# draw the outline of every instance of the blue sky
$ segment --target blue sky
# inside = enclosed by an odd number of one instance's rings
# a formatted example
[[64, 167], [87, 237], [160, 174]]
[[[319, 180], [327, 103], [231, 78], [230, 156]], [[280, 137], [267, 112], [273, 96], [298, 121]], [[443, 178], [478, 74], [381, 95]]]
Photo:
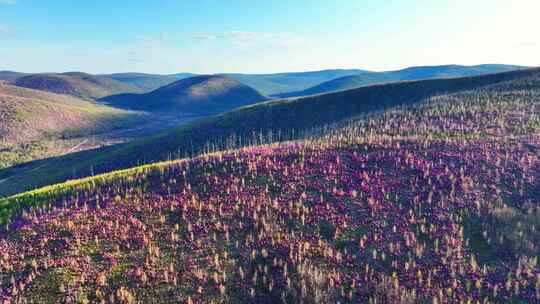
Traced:
[[98, 73], [136, 71], [154, 73], [194, 72], [199, 73], [238, 72], [255, 73], [314, 70], [333, 68], [358, 68], [376, 70], [390, 70], [416, 65], [502, 63], [540, 66], [540, 39], [538, 35], [540, 0], [448, 0], [426, 1], [279, 0], [266, 1], [250, 0], [163, 0], [159, 1], [137, 0], [122, 1], [104, 0], [0, 0], [0, 70], [14, 70], [28, 72], [82, 71]]

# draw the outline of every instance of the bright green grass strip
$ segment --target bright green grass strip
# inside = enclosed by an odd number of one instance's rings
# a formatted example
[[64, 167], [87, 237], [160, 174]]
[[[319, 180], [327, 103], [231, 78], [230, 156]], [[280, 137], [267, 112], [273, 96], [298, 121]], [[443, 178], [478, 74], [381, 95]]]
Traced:
[[65, 182], [44, 187], [5, 198], [0, 200], [0, 225], [8, 224], [12, 214], [22, 208], [33, 207], [49, 202], [59, 197], [75, 193], [78, 191], [86, 189], [91, 186], [93, 187], [106, 184], [124, 177], [140, 173], [148, 173], [153, 170], [159, 169], [167, 166], [185, 161], [186, 159], [167, 161], [149, 164], [144, 165], [127, 169], [119, 170], [94, 176], [71, 180]]

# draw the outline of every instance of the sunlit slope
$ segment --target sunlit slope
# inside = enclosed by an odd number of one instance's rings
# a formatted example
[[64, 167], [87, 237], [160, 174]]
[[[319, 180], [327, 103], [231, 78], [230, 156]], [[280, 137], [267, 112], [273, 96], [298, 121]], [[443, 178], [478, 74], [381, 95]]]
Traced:
[[227, 147], [293, 138], [299, 138], [304, 135], [304, 131], [353, 118], [359, 115], [398, 106], [417, 103], [431, 96], [484, 88], [493, 92], [504, 91], [514, 92], [525, 90], [536, 94], [540, 87], [540, 73], [538, 69], [520, 71], [465, 78], [417, 81], [378, 85], [340, 92], [297, 99], [272, 101], [243, 108], [227, 113], [192, 123], [154, 137], [126, 144], [112, 146], [30, 163], [5, 170], [0, 171], [0, 194], [7, 195], [77, 177], [87, 176], [92, 173], [100, 173], [146, 163], [200, 153], [212, 149], [217, 150]]
[[37, 158], [54, 155], [54, 148], [47, 144], [55, 139], [65, 139], [82, 135], [101, 132], [134, 123], [141, 118], [137, 113], [115, 109], [95, 103], [69, 96], [24, 88], [4, 84], [0, 84], [0, 167], [4, 167], [24, 160], [28, 161]]

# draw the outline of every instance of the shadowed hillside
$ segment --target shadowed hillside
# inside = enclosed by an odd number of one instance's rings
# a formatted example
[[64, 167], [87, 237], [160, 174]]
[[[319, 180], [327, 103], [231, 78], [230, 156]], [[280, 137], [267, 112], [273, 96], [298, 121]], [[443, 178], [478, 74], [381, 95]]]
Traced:
[[[271, 101], [246, 107], [188, 124], [166, 133], [142, 140], [29, 163], [0, 171], [0, 195], [7, 195], [76, 177], [87, 176], [92, 173], [106, 172], [135, 165], [204, 152], [209, 149], [208, 142], [215, 144], [210, 149], [219, 149], [264, 141], [273, 141], [301, 137], [303, 131], [352, 118], [359, 115], [392, 107], [416, 103], [432, 96], [476, 89], [492, 85], [501, 90], [537, 90], [540, 86], [540, 69], [530, 69], [520, 71], [465, 78], [428, 80], [377, 85], [333, 93], [296, 99]], [[18, 181], [25, 180], [24, 184]]]
[[441, 78], [453, 78], [503, 72], [521, 69], [525, 67], [509, 65], [485, 64], [487, 65], [467, 66], [453, 65], [412, 67], [396, 71], [378, 72], [365, 71], [356, 75], [345, 76], [328, 81], [302, 91], [284, 93], [274, 95], [277, 97], [289, 97], [304, 96], [356, 88], [363, 86], [380, 83]]
[[54, 93], [71, 95], [83, 98], [89, 98], [93, 99], [115, 94], [133, 92], [139, 92], [139, 89], [124, 83], [110, 78], [98, 76], [77, 72], [70, 72], [59, 74], [32, 74], [20, 77], [13, 80], [13, 84], [17, 86], [46, 91]]
[[109, 96], [101, 99], [101, 101], [116, 107], [156, 112], [199, 113], [216, 113], [253, 103], [259, 102], [265, 99], [263, 96], [253, 89], [231, 78], [223, 76], [209, 75], [205, 76], [196, 76], [180, 80], [162, 87], [146, 94], [124, 94]]

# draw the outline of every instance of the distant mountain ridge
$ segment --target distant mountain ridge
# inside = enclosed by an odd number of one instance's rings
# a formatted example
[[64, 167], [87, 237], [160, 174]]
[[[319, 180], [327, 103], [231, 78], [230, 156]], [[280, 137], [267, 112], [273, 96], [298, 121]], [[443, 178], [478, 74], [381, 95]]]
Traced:
[[88, 98], [93, 99], [115, 94], [129, 92], [135, 93], [141, 91], [139, 89], [123, 82], [115, 80], [110, 78], [98, 76], [80, 72], [68, 72], [58, 74], [50, 73], [25, 75], [14, 79], [12, 83], [17, 86], [60, 94], [66, 94], [82, 98]]
[[254, 89], [234, 79], [225, 76], [215, 75], [202, 75], [183, 79], [164, 86], [145, 94], [122, 94], [109, 96], [99, 100], [115, 107], [135, 110], [152, 111], [163, 111], [185, 113], [215, 113], [258, 102], [267, 99]]
[[363, 71], [355, 75], [345, 76], [321, 83], [308, 89], [292, 92], [277, 94], [273, 96], [282, 98], [291, 97], [305, 96], [355, 88], [368, 85], [393, 82], [441, 78], [454, 78], [504, 72], [526, 68], [522, 66], [495, 64], [484, 64], [473, 66], [453, 65], [425, 66], [411, 67], [399, 70], [381, 72]]
[[255, 74], [227, 73], [221, 74], [235, 79], [243, 83], [256, 89], [262, 93], [268, 96], [291, 91], [302, 90], [321, 83], [327, 81], [341, 77], [355, 75], [362, 73], [367, 71], [356, 69], [330, 69], [328, 70], [301, 72], [276, 73], [272, 74]]
[[[514, 70], [524, 68], [520, 66], [497, 64], [484, 64], [473, 66], [447, 65], [411, 67], [395, 71], [377, 72], [359, 69], [332, 69], [316, 71], [260, 74], [230, 73], [219, 73], [213, 75], [220, 75], [232, 78], [259, 91], [262, 95], [276, 97], [288, 97], [303, 96], [353, 88], [371, 84], [391, 82], [406, 80], [417, 80], [431, 78], [445, 78], [470, 76]], [[42, 75], [54, 75], [58, 77], [75, 76], [90, 78], [94, 77], [101, 80], [81, 85], [82, 89], [66, 89], [68, 85], [62, 85], [61, 79], [55, 79], [56, 83], [39, 86], [32, 82], [22, 85], [30, 88], [52, 91], [57, 93], [65, 91], [79, 97], [99, 98], [111, 95], [126, 93], [147, 93], [179, 80], [200, 75], [191, 73], [159, 74], [140, 73], [136, 72], [105, 74], [92, 75], [78, 72], [72, 73], [43, 73], [37, 74], [21, 73], [13, 71], [0, 71], [0, 81], [12, 82], [25, 76]], [[57, 90], [54, 86], [60, 86]]]
[[0, 81], [11, 81], [19, 77], [21, 77], [27, 75], [26, 73], [22, 73], [13, 71], [9, 71], [5, 70], [4, 71], [0, 71]]
[[[298, 90], [302, 90], [326, 81], [345, 76], [354, 75], [364, 72], [364, 70], [354, 69], [332, 69], [328, 70], [299, 72], [272, 73], [264, 74], [226, 73], [221, 73], [213, 74], [229, 77], [241, 82], [255, 89], [264, 95], [270, 95]], [[125, 73], [117, 73], [113, 74], [107, 74], [99, 75], [121, 81], [139, 88], [145, 93], [149, 92], [163, 86], [179, 80], [191, 77], [200, 76], [200, 74], [187, 73], [165, 74]]]
[[141, 73], [116, 73], [114, 74], [104, 74], [99, 76], [107, 77], [128, 84], [141, 90], [142, 93], [146, 93], [154, 90], [158, 88], [179, 80], [190, 77], [196, 76], [196, 74], [188, 73], [182, 73], [166, 75], [153, 74]]

